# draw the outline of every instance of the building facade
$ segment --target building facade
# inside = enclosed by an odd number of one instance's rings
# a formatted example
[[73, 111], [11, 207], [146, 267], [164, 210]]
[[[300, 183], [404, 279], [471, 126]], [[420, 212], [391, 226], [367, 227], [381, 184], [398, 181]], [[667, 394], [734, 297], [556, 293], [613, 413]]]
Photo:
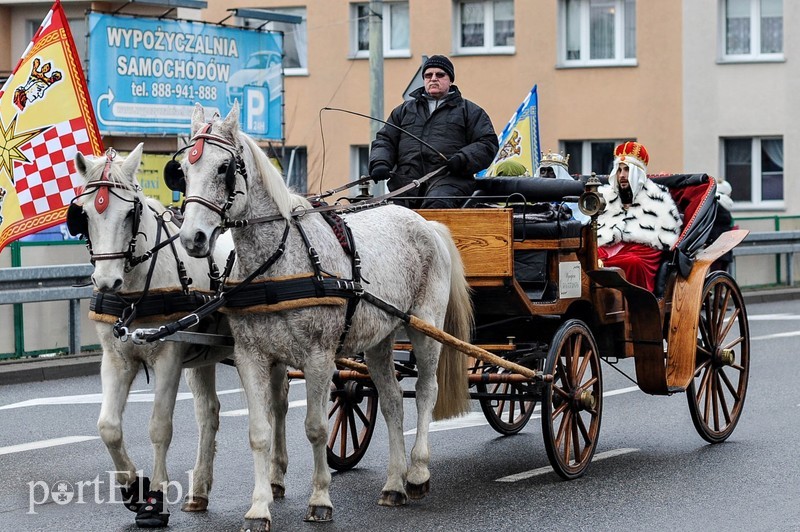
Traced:
[[[650, 172], [703, 172], [727, 178], [733, 185], [737, 213], [797, 214], [798, 209], [784, 198], [793, 197], [796, 187], [786, 172], [798, 164], [790, 147], [798, 134], [798, 105], [791, 96], [800, 79], [788, 57], [800, 44], [785, 21], [797, 20], [799, 5], [781, 0], [703, 0], [676, 2], [645, 2], [633, 0], [387, 0], [382, 2], [384, 101], [383, 119], [400, 102], [425, 55], [446, 54], [454, 61], [457, 84], [464, 95], [486, 109], [499, 133], [534, 83], [538, 86], [541, 148], [570, 153], [572, 173], [608, 172], [612, 145], [621, 140], [634, 139], [646, 144], [651, 154]], [[364, 173], [371, 139], [370, 120], [323, 109], [332, 107], [370, 114], [368, 42], [369, 3], [344, 0], [209, 0], [207, 10], [179, 9], [179, 17], [284, 31], [285, 121], [284, 167], [291, 162], [292, 184], [300, 190], [330, 189]], [[0, 0], [0, 72], [10, 72], [50, 5], [50, 0], [26, 2]], [[124, 4], [63, 1], [80, 51], [85, 50], [85, 11], [89, 8], [112, 11]], [[129, 149], [142, 139], [151, 153], [168, 153], [178, 145], [175, 138], [123, 138], [103, 139], [119, 149]], [[239, 7], [301, 16], [303, 24], [295, 25], [243, 18], [230, 11]], [[130, 4], [120, 12], [160, 14], [165, 8]]]

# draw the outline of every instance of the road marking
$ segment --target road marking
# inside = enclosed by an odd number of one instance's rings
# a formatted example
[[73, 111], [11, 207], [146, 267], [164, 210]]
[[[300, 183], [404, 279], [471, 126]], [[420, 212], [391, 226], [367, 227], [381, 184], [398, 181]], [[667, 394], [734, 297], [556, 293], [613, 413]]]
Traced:
[[[248, 409], [237, 409], [239, 410], [226, 411], [219, 414], [222, 417], [229, 417], [246, 416], [248, 413]], [[307, 406], [307, 400], [298, 400], [289, 402], [288, 408], [292, 408], [303, 407]]]
[[99, 436], [67, 436], [69, 437], [64, 437], [21, 444], [3, 447], [0, 447], [0, 455], [16, 453], [26, 451], [46, 448], [94, 440], [99, 439]]
[[[552, 467], [547, 466], [499, 478], [494, 481], [499, 482], [503, 482], [507, 483], [516, 482], [548, 473], [553, 472]], [[622, 448], [595, 454], [593, 458], [593, 462], [639, 451], [637, 448]]]
[[[432, 422], [429, 428], [429, 432], [433, 432], [466, 428], [484, 425], [488, 424], [482, 412], [470, 412], [469, 414], [460, 417], [447, 420]], [[640, 390], [638, 386], [608, 391], [603, 394], [603, 398], [632, 392]], [[411, 429], [403, 433], [407, 436], [416, 434], [416, 429]], [[534, 409], [534, 413], [540, 411], [540, 403]], [[540, 415], [532, 415], [531, 419], [539, 419]]]
[[765, 321], [788, 320], [796, 320], [800, 319], [800, 315], [795, 314], [783, 313], [779, 313], [777, 314], [751, 315], [747, 316], [749, 321]]
[[762, 340], [774, 339], [781, 338], [787, 338], [791, 337], [800, 336], [800, 331], [791, 331], [793, 332], [778, 333], [767, 335], [758, 336], [754, 336], [750, 338], [751, 341]]
[[[86, 394], [84, 395], [78, 395], [54, 397], [43, 397], [2, 406], [0, 406], [0, 410], [13, 409], [34, 406], [84, 404], [100, 404], [102, 401], [102, 394]], [[135, 393], [128, 396], [127, 403], [153, 402], [155, 394], [151, 393]], [[242, 392], [241, 388], [218, 391], [216, 395], [227, 395]], [[193, 395], [187, 392], [182, 392], [177, 394], [177, 400], [183, 400], [192, 399]]]

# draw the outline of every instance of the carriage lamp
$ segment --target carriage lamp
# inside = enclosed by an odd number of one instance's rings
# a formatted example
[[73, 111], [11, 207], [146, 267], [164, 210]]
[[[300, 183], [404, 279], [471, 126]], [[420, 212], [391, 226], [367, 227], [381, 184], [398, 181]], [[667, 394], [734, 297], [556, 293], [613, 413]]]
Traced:
[[588, 216], [595, 216], [604, 210], [605, 206], [605, 201], [597, 191], [601, 183], [594, 173], [592, 173], [591, 177], [587, 180], [584, 192], [579, 199], [578, 206], [582, 213]]

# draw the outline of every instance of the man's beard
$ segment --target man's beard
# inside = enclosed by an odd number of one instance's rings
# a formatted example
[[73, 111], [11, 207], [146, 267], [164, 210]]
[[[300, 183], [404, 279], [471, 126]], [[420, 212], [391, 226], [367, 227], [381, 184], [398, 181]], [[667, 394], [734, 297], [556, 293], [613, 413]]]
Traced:
[[630, 187], [620, 188], [619, 192], [620, 198], [623, 204], [631, 204], [633, 199], [633, 195], [632, 190]]

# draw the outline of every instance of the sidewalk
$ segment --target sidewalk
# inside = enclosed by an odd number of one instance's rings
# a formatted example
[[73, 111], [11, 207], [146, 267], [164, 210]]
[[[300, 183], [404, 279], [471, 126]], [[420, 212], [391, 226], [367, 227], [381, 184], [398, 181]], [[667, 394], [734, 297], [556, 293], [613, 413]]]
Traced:
[[[94, 354], [33, 358], [18, 360], [0, 361], [0, 385], [50, 380], [64, 378], [99, 374], [101, 353]], [[742, 291], [746, 305], [800, 299], [800, 287], [777, 287], [775, 288], [747, 291]]]

